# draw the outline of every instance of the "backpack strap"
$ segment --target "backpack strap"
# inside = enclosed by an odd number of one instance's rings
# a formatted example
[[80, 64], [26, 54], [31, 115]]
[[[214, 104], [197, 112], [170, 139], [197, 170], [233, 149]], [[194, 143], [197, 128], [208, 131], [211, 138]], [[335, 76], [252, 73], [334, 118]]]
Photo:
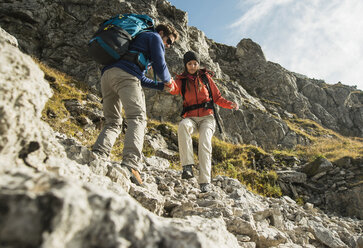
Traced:
[[210, 84], [209, 86], [209, 81], [206, 75], [207, 74], [203, 74], [201, 75], [202, 81], [206, 87], [208, 91], [209, 95], [210, 98], [213, 103], [213, 95], [211, 91]]
[[188, 79], [185, 78], [181, 79], [182, 83], [181, 92], [183, 100], [184, 102], [185, 98], [185, 92], [187, 80]]
[[206, 86], [209, 93], [209, 96], [211, 100], [210, 102], [212, 103], [213, 114], [216, 121], [216, 123], [221, 134], [223, 133], [223, 131], [220, 124], [219, 120], [220, 116], [219, 115], [216, 111], [214, 104], [213, 95], [210, 86], [209, 81], [206, 75], [207, 74], [202, 74], [201, 77], [203, 82]]
[[213, 104], [210, 100], [209, 102], [199, 103], [201, 104], [196, 104], [184, 107], [183, 108], [181, 115], [182, 116], [187, 112], [193, 110], [201, 108], [209, 109], [213, 109], [213, 105], [211, 104]]

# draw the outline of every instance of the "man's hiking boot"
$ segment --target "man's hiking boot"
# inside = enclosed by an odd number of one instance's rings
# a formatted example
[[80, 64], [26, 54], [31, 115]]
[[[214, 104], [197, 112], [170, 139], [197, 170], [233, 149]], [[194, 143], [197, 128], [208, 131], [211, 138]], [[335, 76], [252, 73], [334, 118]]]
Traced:
[[210, 191], [211, 189], [211, 187], [209, 183], [201, 183], [200, 186], [201, 193], [206, 193]]
[[119, 163], [114, 166], [115, 170], [116, 169], [120, 172], [126, 177], [133, 183], [139, 186], [143, 186], [143, 182], [141, 177], [138, 171], [130, 167], [123, 164], [119, 164]]
[[192, 167], [194, 165], [190, 164], [192, 165], [187, 165], [183, 166], [182, 179], [188, 179], [194, 177]]
[[139, 186], [142, 186], [143, 184], [143, 182], [139, 173], [137, 170], [130, 168], [128, 169], [130, 170], [132, 175], [131, 176], [130, 178], [131, 182]]

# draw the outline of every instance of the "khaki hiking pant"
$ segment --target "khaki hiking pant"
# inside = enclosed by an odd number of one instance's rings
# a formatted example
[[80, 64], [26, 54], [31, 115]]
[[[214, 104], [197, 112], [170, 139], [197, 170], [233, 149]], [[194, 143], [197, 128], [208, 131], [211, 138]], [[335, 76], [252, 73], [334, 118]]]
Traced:
[[215, 131], [216, 122], [213, 115], [207, 115], [209, 116], [197, 117], [189, 117], [184, 119], [179, 123], [178, 132], [178, 141], [180, 157], [181, 162], [182, 166], [194, 164], [193, 150], [192, 139], [191, 135], [195, 133], [199, 132], [199, 144], [198, 148], [199, 170], [199, 174], [198, 183], [211, 183], [211, 169], [212, 147], [212, 138]]
[[101, 78], [101, 88], [103, 99], [103, 109], [105, 120], [105, 124], [93, 147], [94, 151], [103, 153], [109, 155], [114, 144], [121, 131], [122, 117], [122, 108], [124, 108], [127, 127], [124, 143], [122, 165], [128, 166], [137, 170], [140, 172], [142, 168], [141, 160], [146, 124], [146, 112], [144, 92], [141, 86], [140, 80], [136, 77], [116, 67], [114, 67], [105, 71]]

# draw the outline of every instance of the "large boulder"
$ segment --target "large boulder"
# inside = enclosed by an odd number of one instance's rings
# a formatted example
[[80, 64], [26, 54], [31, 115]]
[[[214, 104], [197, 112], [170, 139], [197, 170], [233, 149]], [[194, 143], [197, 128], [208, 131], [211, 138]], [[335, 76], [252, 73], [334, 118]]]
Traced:
[[[47, 247], [51, 248], [72, 247], [188, 247], [216, 247], [239, 247], [236, 238], [226, 230], [225, 224], [222, 219], [206, 219], [197, 217], [182, 219], [170, 219], [158, 217], [144, 208], [124, 191], [117, 192], [117, 194], [91, 184], [84, 184], [47, 174], [35, 173], [29, 170], [8, 171], [7, 175], [1, 177], [0, 188], [0, 206], [1, 210], [0, 227], [0, 242], [8, 247]], [[7, 185], [12, 181], [12, 186]]]
[[[0, 172], [4, 165], [23, 163], [22, 160], [27, 161], [29, 154], [41, 149], [46, 151], [49, 147], [48, 142], [44, 142], [44, 137], [49, 135], [51, 130], [44, 125], [40, 120], [42, 110], [46, 102], [52, 93], [48, 84], [44, 79], [44, 74], [34, 62], [31, 57], [20, 52], [18, 48], [16, 39], [0, 28], [0, 52], [2, 56], [0, 58], [0, 157]], [[43, 151], [42, 155], [38, 154], [34, 159], [39, 160], [47, 158]]]

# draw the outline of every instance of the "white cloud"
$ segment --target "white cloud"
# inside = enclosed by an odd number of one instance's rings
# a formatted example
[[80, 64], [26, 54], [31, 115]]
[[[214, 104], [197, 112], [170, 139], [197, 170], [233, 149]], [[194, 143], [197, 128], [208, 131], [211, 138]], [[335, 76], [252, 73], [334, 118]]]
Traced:
[[360, 16], [363, 12], [363, 0], [315, 0], [311, 1], [289, 0], [241, 0], [239, 6], [244, 14], [229, 27], [234, 31], [229, 39], [233, 39], [235, 45], [243, 38], [250, 38], [261, 45], [267, 59], [280, 64], [289, 70], [304, 74], [310, 77], [324, 80], [328, 83], [336, 83], [340, 80], [343, 84], [356, 85], [363, 90], [363, 20]]
[[245, 10], [247, 9], [248, 11], [234, 23], [229, 26], [232, 28], [237, 27], [241, 27], [243, 24], [243, 29], [247, 29], [248, 27], [252, 26], [257, 22], [261, 20], [264, 15], [268, 14], [271, 10], [277, 6], [281, 5], [286, 4], [292, 1], [293, 0], [277, 0], [273, 1], [265, 0], [243, 0], [239, 2], [238, 6], [241, 10]]

